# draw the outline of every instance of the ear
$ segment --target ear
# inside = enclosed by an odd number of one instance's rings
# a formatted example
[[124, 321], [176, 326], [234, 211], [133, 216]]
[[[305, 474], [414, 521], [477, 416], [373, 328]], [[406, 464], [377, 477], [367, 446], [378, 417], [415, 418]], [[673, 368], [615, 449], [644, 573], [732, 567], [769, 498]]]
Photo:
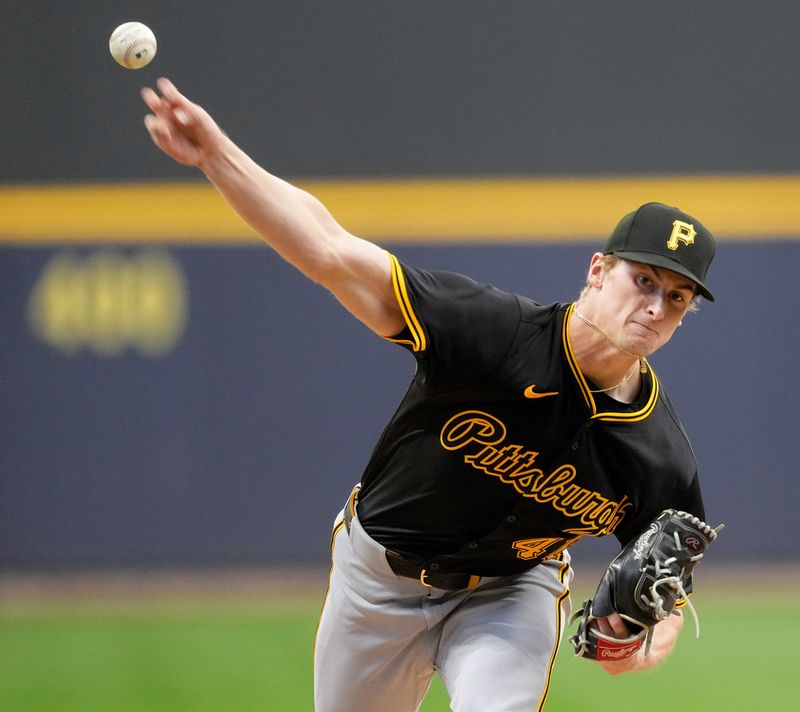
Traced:
[[605, 274], [605, 270], [603, 264], [603, 254], [600, 252], [596, 252], [592, 257], [590, 263], [587, 278], [587, 283], [593, 287], [600, 288], [604, 280]]

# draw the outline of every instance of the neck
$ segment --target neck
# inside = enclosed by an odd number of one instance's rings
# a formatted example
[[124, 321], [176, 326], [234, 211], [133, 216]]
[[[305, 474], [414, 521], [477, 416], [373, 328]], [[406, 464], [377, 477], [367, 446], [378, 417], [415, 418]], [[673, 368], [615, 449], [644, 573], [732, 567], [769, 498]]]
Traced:
[[587, 317], [577, 303], [572, 315], [577, 318], [571, 319], [568, 325], [573, 352], [583, 374], [599, 387], [592, 392], [605, 392], [622, 402], [632, 402], [638, 394], [641, 384], [641, 375], [647, 372], [647, 363], [643, 355], [634, 352], [626, 348], [611, 338], [602, 327]]
[[635, 352], [629, 349], [615, 341], [599, 326], [584, 315], [580, 310], [578, 304], [576, 304], [574, 311], [575, 316], [581, 321], [604, 338], [607, 343], [614, 348], [631, 356], [637, 357], [640, 361], [644, 359], [644, 355]]

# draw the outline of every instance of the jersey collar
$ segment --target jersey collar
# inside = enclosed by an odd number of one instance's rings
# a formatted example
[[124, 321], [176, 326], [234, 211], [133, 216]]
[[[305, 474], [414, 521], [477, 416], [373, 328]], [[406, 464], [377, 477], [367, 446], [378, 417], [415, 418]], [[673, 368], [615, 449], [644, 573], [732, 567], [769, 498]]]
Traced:
[[660, 390], [660, 382], [648, 362], [648, 372], [651, 385], [649, 394], [641, 409], [634, 411], [600, 411], [597, 403], [579, 366], [571, 345], [569, 334], [569, 325], [575, 306], [574, 302], [566, 310], [562, 324], [562, 338], [564, 353], [567, 361], [593, 419], [603, 421], [628, 423], [641, 421], [648, 417], [653, 411], [657, 403]]

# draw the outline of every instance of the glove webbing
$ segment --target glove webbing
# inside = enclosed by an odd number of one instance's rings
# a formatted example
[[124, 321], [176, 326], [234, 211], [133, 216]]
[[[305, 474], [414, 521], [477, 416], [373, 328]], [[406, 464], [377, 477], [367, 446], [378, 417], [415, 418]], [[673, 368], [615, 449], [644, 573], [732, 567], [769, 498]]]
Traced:
[[[650, 599], [642, 593], [640, 597], [643, 603], [653, 609], [653, 616], [660, 621], [670, 616], [670, 611], [666, 611], [663, 606], [664, 600], [658, 590], [658, 586], [665, 586], [671, 589], [674, 596], [677, 600], [683, 600], [691, 613], [695, 624], [696, 638], [700, 638], [700, 627], [698, 615], [685, 590], [681, 577], [677, 575], [667, 576], [658, 579], [662, 572], [662, 568], [671, 573], [669, 568], [678, 558], [673, 556], [660, 563], [657, 559], [654, 563], [656, 580], [650, 588]], [[715, 528], [710, 527], [696, 517], [684, 512], [678, 512], [678, 514], [689, 520], [709, 537], [709, 541], [715, 541], [719, 531], [726, 525], [722, 524]], [[652, 635], [652, 628], [647, 637], [645, 655], [649, 652]], [[680, 536], [676, 530], [673, 535], [677, 548], [681, 548]], [[690, 559], [691, 564], [703, 558], [704, 553], [700, 553]]]

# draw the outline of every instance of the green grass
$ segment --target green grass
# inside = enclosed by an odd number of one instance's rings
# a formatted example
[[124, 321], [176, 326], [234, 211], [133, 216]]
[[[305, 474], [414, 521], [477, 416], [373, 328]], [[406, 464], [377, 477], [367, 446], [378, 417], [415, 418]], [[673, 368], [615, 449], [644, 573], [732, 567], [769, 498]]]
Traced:
[[294, 615], [237, 615], [233, 614], [128, 616], [124, 615], [93, 617], [84, 615], [28, 616], [4, 620], [0, 626], [0, 711], [127, 712], [191, 710], [195, 712], [230, 710], [311, 710], [311, 646], [316, 624], [315, 612]]
[[695, 640], [693, 623], [689, 615], [673, 655], [658, 668], [633, 674], [613, 677], [583, 660], [574, 659], [564, 645], [561, 650], [547, 709], [551, 712], [569, 712], [580, 710], [626, 710], [645, 709], [649, 712], [673, 712], [677, 709], [723, 712], [759, 710], [763, 712], [782, 712], [797, 709], [796, 655], [790, 647], [791, 642], [800, 632], [800, 618], [796, 603], [796, 593], [788, 592], [785, 598], [723, 600], [719, 598], [695, 602], [701, 609], [701, 638]]
[[[312, 710], [312, 648], [319, 602], [300, 602], [273, 610], [190, 605], [187, 609], [139, 606], [132, 613], [63, 608], [0, 611], [0, 710], [7, 712], [239, 712], [256, 711], [299, 712]], [[683, 709], [711, 712], [738, 710], [783, 711], [797, 708], [794, 641], [800, 638], [800, 617], [792, 590], [784, 596], [695, 600], [701, 612], [702, 638], [695, 640], [689, 618], [674, 655], [657, 670], [617, 677], [608, 676], [590, 662], [574, 659], [568, 645], [562, 645], [546, 710], [554, 712], [642, 709], [653, 712]], [[437, 678], [422, 708], [423, 712], [443, 712], [449, 709], [446, 694]]]

